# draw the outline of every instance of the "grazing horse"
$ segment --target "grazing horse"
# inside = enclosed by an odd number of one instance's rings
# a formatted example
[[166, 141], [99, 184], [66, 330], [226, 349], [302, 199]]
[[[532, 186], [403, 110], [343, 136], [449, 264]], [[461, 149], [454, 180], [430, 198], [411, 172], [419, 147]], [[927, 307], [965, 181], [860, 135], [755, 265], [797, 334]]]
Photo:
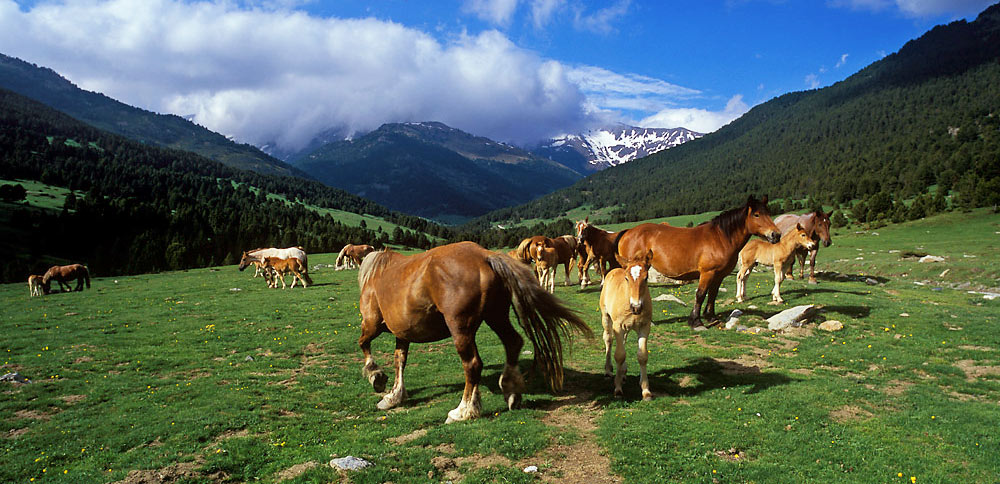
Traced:
[[785, 233], [777, 244], [770, 244], [761, 240], [750, 240], [739, 253], [737, 279], [736, 302], [744, 302], [746, 290], [746, 281], [752, 269], [757, 263], [773, 266], [774, 272], [774, 286], [772, 292], [772, 302], [779, 304], [784, 302], [780, 295], [780, 285], [785, 277], [785, 273], [793, 261], [798, 249], [813, 250], [816, 244], [807, 232], [801, 225], [797, 224], [793, 229]]
[[75, 291], [82, 291], [85, 282], [87, 288], [90, 288], [90, 278], [88, 268], [80, 264], [72, 264], [63, 266], [52, 266], [48, 270], [42, 277], [42, 286], [44, 294], [49, 294], [51, 291], [51, 280], [56, 280], [59, 285], [61, 291], [67, 291], [71, 290], [71, 286], [68, 281], [75, 279], [77, 280]]
[[707, 297], [704, 315], [711, 320], [715, 320], [715, 303], [719, 289], [725, 277], [731, 273], [736, 264], [739, 252], [754, 234], [760, 236], [775, 244], [780, 238], [780, 233], [770, 217], [766, 196], [758, 201], [751, 195], [744, 206], [725, 211], [711, 220], [691, 228], [679, 227], [648, 223], [640, 225], [626, 231], [619, 239], [618, 253], [621, 257], [632, 260], [649, 250], [653, 252], [652, 268], [668, 277], [681, 280], [700, 279], [695, 303], [689, 318], [689, 325], [696, 330], [705, 329], [701, 320], [701, 308]]
[[559, 255], [556, 249], [552, 247], [536, 246], [534, 257], [536, 263], [535, 267], [535, 271], [541, 286], [550, 293], [554, 293], [554, 282], [555, 272], [559, 262]]
[[[792, 214], [783, 214], [774, 219], [775, 224], [783, 234], [789, 232], [798, 224], [804, 228], [812, 239], [818, 243], [810, 250], [800, 249], [796, 251], [796, 257], [800, 265], [800, 278], [804, 278], [805, 259], [808, 252], [810, 263], [810, 269], [809, 284], [816, 284], [815, 273], [815, 263], [819, 248], [819, 241], [828, 248], [831, 244], [830, 229], [830, 213], [824, 213], [820, 211], [802, 215]], [[794, 258], [786, 270], [786, 277], [793, 279], [792, 269], [795, 263]]]
[[300, 263], [302, 273], [308, 273], [308, 264], [307, 255], [301, 247], [291, 247], [283, 249], [269, 248], [260, 248], [249, 251], [243, 251], [238, 269], [242, 271], [251, 264], [256, 266], [256, 270], [254, 278], [263, 273], [268, 282], [269, 287], [271, 282], [263, 267], [263, 260], [267, 257], [274, 257], [282, 259], [296, 258]]
[[281, 281], [282, 289], [286, 289], [285, 276], [289, 272], [293, 274], [293, 279], [291, 286], [293, 289], [297, 279], [301, 281], [303, 287], [307, 287], [313, 283], [300, 260], [296, 258], [283, 259], [276, 257], [266, 257], [262, 260], [264, 270], [272, 272], [271, 277], [275, 278], [271, 287], [277, 288], [277, 280]]
[[603, 230], [589, 224], [589, 216], [585, 219], [576, 222], [576, 237], [579, 245], [584, 245], [587, 256], [581, 271], [580, 280], [581, 289], [591, 284], [588, 271], [590, 266], [596, 262], [601, 273], [603, 286], [603, 279], [611, 268], [618, 267], [615, 242], [622, 232], [617, 233]]
[[647, 364], [648, 358], [647, 343], [652, 321], [652, 303], [647, 282], [648, 273], [653, 255], [651, 250], [638, 259], [618, 260], [622, 267], [613, 269], [608, 273], [600, 295], [599, 305], [602, 318], [603, 336], [606, 351], [605, 376], [611, 376], [613, 369], [611, 361], [612, 341], [615, 346], [614, 358], [615, 362], [614, 395], [619, 398], [623, 395], [622, 384], [626, 371], [626, 352], [624, 344], [628, 331], [633, 330], [637, 333], [638, 345], [637, 357], [640, 369], [640, 387], [642, 391], [643, 400], [652, 400], [647, 373]]
[[39, 296], [43, 296], [43, 276], [37, 275], [29, 275], [28, 282], [30, 297]]
[[523, 340], [510, 322], [509, 314], [512, 304], [521, 326], [534, 346], [535, 358], [555, 391], [561, 388], [563, 378], [562, 361], [562, 340], [573, 328], [591, 337], [590, 330], [577, 314], [539, 286], [529, 268], [505, 255], [491, 252], [472, 242], [460, 242], [434, 248], [423, 253], [408, 256], [385, 250], [369, 254], [363, 261], [359, 272], [360, 306], [362, 321], [359, 345], [364, 355], [363, 375], [378, 393], [383, 391], [388, 378], [375, 362], [370, 349], [371, 341], [382, 332], [389, 331], [396, 337], [395, 362], [396, 375], [393, 387], [376, 406], [383, 410], [398, 406], [406, 397], [403, 374], [410, 342], [434, 342], [452, 336], [465, 373], [465, 387], [461, 403], [448, 413], [447, 423], [479, 417], [481, 411], [479, 386], [483, 364], [474, 338], [483, 320], [498, 335], [505, 348], [507, 363], [498, 383], [509, 409], [518, 406], [524, 389], [524, 380], [517, 366]]
[[364, 257], [375, 250], [371, 245], [363, 244], [356, 245], [354, 244], [346, 244], [339, 253], [335, 263], [336, 270], [341, 270], [359, 267], [361, 262]]

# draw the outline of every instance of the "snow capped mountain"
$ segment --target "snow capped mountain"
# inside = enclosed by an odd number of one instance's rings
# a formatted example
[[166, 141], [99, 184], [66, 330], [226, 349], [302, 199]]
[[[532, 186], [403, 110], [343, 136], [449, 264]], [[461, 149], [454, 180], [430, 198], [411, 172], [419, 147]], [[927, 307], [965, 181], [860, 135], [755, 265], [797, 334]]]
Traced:
[[631, 161], [703, 136], [704, 135], [684, 128], [642, 128], [623, 125], [592, 130], [578, 135], [570, 134], [557, 137], [534, 148], [532, 152], [563, 164], [583, 174], [600, 170]]

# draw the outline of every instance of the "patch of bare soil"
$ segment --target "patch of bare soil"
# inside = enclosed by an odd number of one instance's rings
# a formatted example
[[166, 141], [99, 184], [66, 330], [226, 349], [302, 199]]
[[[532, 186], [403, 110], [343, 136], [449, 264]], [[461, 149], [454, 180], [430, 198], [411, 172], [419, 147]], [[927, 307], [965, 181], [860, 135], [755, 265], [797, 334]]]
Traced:
[[958, 348], [965, 350], [982, 351], [987, 352], [994, 351], [994, 349], [990, 347], [985, 346], [971, 345], [959, 345]]
[[11, 439], [15, 439], [19, 437], [28, 433], [30, 429], [26, 426], [25, 428], [11, 429], [8, 433], [4, 434], [4, 438]]
[[603, 411], [593, 399], [593, 393], [579, 388], [568, 388], [569, 396], [558, 398], [549, 407], [543, 421], [546, 425], [573, 430], [580, 436], [579, 440], [569, 445], [559, 444], [548, 447], [540, 455], [521, 461], [520, 466], [537, 465], [540, 469], [540, 476], [544, 482], [559, 483], [572, 483], [607, 484], [623, 482], [621, 477], [611, 473], [610, 460], [598, 443], [594, 433], [597, 428], [596, 421]]
[[49, 420], [51, 416], [61, 411], [57, 408], [53, 408], [46, 412], [42, 412], [35, 410], [20, 410], [15, 412], [15, 416], [20, 419], [43, 420]]
[[965, 373], [968, 381], [973, 381], [984, 376], [1000, 376], [1000, 366], [994, 365], [977, 365], [975, 360], [960, 360], [954, 364]]
[[761, 374], [761, 365], [770, 366], [767, 362], [755, 357], [741, 357], [734, 360], [721, 360], [717, 359], [716, 362], [720, 367], [720, 372], [724, 375], [730, 376], [754, 374]]
[[408, 434], [388, 439], [389, 441], [394, 443], [398, 445], [402, 445], [425, 436], [428, 432], [427, 429], [418, 429]]
[[796, 368], [788, 370], [792, 373], [803, 375], [809, 375], [813, 374], [813, 370], [812, 369], [804, 368]]
[[88, 362], [92, 361], [92, 358], [88, 356], [77, 357], [73, 362], [73, 364], [76, 364]]
[[714, 451], [714, 454], [721, 459], [732, 462], [739, 462], [748, 460], [745, 452], [736, 448], [732, 448], [725, 450], [718, 450]]
[[228, 476], [221, 472], [206, 476], [198, 472], [196, 469], [201, 463], [197, 461], [189, 462], [176, 463], [160, 469], [152, 470], [131, 470], [124, 479], [123, 479], [112, 484], [158, 484], [171, 483], [183, 480], [208, 478], [212, 482], [224, 482]]
[[852, 405], [845, 405], [830, 412], [831, 419], [838, 423], [842, 423], [850, 421], [862, 420], [866, 420], [874, 416], [874, 414], [860, 407]]
[[84, 400], [87, 398], [87, 395], [66, 395], [59, 397], [59, 398], [68, 404], [74, 404]]
[[314, 461], [308, 461], [308, 462], [297, 464], [276, 474], [276, 481], [279, 482], [296, 478], [307, 471], [320, 465], [319, 463]]
[[899, 396], [903, 394], [910, 387], [914, 385], [913, 382], [898, 380], [891, 380], [888, 387], [883, 390], [883, 392], [890, 396]]

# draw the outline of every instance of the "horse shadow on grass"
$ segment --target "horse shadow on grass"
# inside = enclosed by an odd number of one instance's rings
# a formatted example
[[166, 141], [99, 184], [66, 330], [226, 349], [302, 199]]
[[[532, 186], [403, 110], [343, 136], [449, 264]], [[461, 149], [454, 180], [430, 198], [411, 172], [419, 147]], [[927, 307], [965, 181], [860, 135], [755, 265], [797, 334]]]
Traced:
[[[763, 371], [758, 367], [745, 365], [739, 362], [708, 357], [699, 357], [688, 361], [684, 366], [665, 369], [649, 373], [650, 388], [656, 398], [676, 398], [693, 397], [717, 389], [749, 386], [745, 393], [756, 393], [773, 387], [791, 383], [797, 380], [780, 373]], [[524, 408], [552, 411], [567, 405], [587, 406], [603, 408], [615, 402], [643, 400], [638, 382], [638, 363], [626, 360], [629, 370], [623, 384], [624, 397], [614, 398], [614, 378], [605, 376], [602, 368], [595, 372], [581, 371], [570, 368], [564, 368], [564, 387], [562, 391], [553, 394], [544, 379], [538, 374], [532, 375], [528, 381], [527, 394], [533, 394], [533, 398], [526, 401]], [[489, 378], [484, 378], [483, 384], [493, 393], [502, 394], [497, 383], [503, 365], [497, 365], [495, 373], [491, 372]]]

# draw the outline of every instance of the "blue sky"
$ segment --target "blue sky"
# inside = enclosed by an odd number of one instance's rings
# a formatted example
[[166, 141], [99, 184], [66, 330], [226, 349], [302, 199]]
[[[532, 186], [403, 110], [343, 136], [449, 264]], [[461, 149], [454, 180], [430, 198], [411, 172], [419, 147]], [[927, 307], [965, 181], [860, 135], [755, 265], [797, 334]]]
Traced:
[[713, 131], [757, 105], [783, 93], [826, 86], [849, 76], [938, 24], [972, 18], [992, 2], [984, 0], [751, 0], [705, 1], [441, 0], [319, 1], [299, 0], [0, 0], [0, 52], [54, 69], [78, 85], [153, 111], [191, 116], [196, 122], [243, 142], [296, 149], [324, 130], [349, 135], [370, 130], [385, 122], [438, 120], [475, 134], [518, 144], [612, 122]]

